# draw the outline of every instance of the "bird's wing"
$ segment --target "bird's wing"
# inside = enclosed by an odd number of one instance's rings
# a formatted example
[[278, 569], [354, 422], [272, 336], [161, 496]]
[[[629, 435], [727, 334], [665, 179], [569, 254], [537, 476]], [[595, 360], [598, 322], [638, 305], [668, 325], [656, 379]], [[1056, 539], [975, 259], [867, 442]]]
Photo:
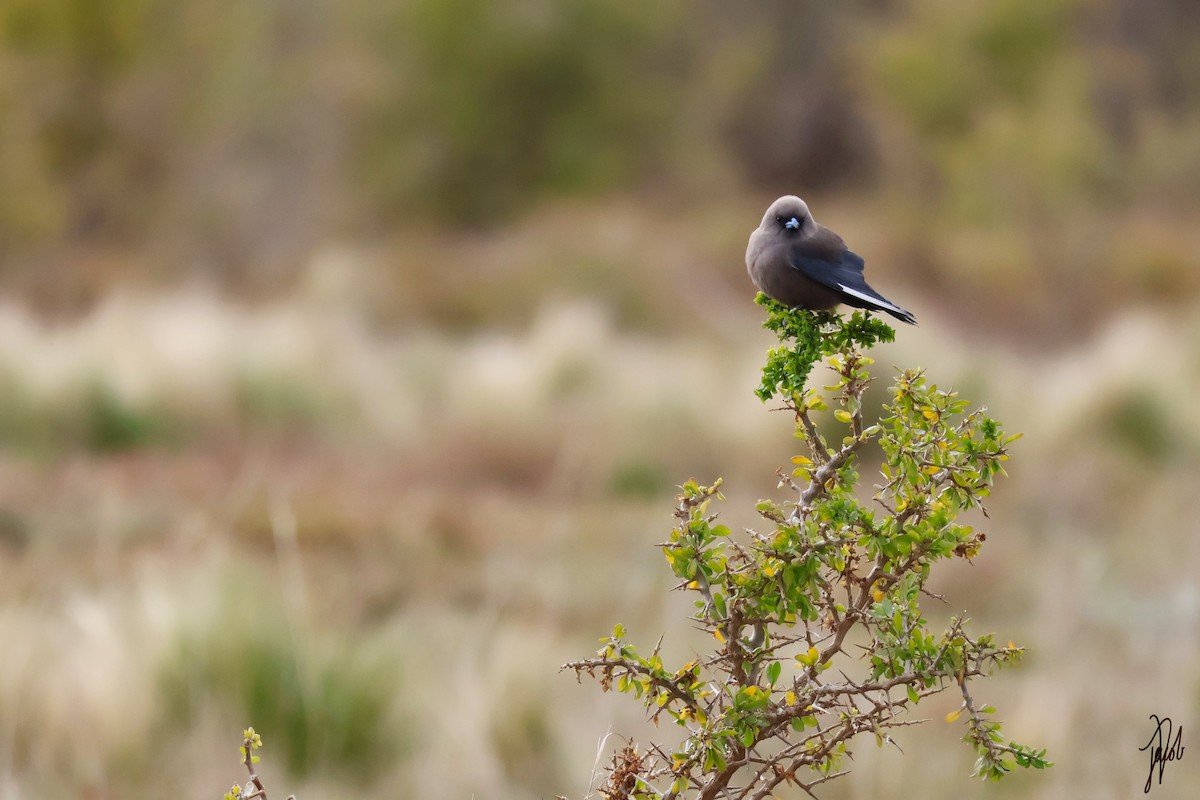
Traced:
[[886, 312], [903, 321], [915, 325], [915, 317], [909, 312], [895, 305], [870, 287], [863, 278], [864, 260], [841, 243], [840, 239], [823, 237], [811, 237], [806, 240], [800, 240], [791, 248], [790, 259], [791, 266], [810, 279], [840, 294], [847, 305]]

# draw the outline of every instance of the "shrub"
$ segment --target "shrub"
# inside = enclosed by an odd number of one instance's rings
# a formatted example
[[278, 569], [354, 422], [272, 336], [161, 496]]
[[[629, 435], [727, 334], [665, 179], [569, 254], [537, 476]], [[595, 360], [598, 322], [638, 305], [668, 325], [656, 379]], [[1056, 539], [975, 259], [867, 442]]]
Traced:
[[[864, 349], [895, 336], [887, 325], [858, 311], [849, 317], [790, 309], [758, 296], [770, 313], [765, 326], [778, 334], [783, 345], [769, 352], [758, 396], [777, 399], [794, 415], [796, 436], [806, 444], [781, 482], [794, 497], [783, 503], [765, 499], [756, 506], [768, 527], [738, 539], [710, 510], [722, 483], [684, 482], [675, 513], [677, 524], [662, 549], [681, 589], [697, 593], [693, 619], [715, 639], [714, 651], [681, 666], [666, 666], [657, 647], [646, 655], [629, 642], [618, 623], [595, 656], [563, 666], [599, 679], [603, 691], [615, 690], [642, 698], [653, 721], [669, 716], [681, 729], [681, 740], [671, 745], [656, 743], [643, 752], [632, 742], [615, 756], [602, 795], [612, 798], [767, 798], [784, 782], [811, 794], [815, 786], [845, 773], [843, 762], [856, 738], [867, 733], [881, 746], [892, 741], [893, 729], [915, 723], [904, 715], [928, 697], [950, 689], [961, 693], [961, 706], [947, 721], [965, 716], [965, 739], [976, 752], [975, 774], [996, 781], [1015, 766], [1047, 768], [1046, 752], [1003, 740], [993, 707], [979, 703], [969, 690], [972, 680], [1019, 661], [1024, 649], [968, 630], [966, 617], [953, 617], [945, 631], [934, 634], [920, 608], [933, 565], [950, 558], [974, 559], [986, 535], [957, 520], [962, 511], [981, 509], [1016, 437], [951, 391], [937, 388], [917, 369], [900, 372], [882, 419], [868, 424], [863, 415], [862, 396], [871, 378]], [[882, 480], [869, 504], [857, 495], [856, 455], [873, 441], [883, 450]], [[823, 437], [813, 421], [830, 406], [845, 435], [838, 442]], [[807, 385], [811, 367], [822, 358], [837, 375], [823, 393]], [[863, 645], [861, 657], [851, 651], [850, 642]]]

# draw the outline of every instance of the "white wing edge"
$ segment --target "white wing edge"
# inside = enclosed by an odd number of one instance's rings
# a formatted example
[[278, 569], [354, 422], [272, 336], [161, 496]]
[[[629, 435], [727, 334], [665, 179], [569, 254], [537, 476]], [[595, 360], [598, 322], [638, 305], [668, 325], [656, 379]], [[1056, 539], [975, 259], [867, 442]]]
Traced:
[[905, 313], [902, 309], [890, 303], [868, 295], [839, 283], [838, 285], [844, 292], [881, 308], [893, 310], [899, 313]]

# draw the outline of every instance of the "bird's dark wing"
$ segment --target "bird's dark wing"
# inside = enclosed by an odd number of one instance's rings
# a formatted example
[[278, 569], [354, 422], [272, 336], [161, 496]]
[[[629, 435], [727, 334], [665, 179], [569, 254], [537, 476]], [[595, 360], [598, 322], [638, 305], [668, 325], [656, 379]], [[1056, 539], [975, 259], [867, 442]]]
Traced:
[[817, 235], [797, 241], [790, 250], [790, 265], [808, 278], [832, 290], [841, 296], [845, 304], [855, 307], [885, 312], [900, 320], [910, 324], [916, 324], [915, 317], [909, 312], [892, 303], [870, 287], [863, 278], [864, 259], [846, 248], [837, 235], [820, 230]]

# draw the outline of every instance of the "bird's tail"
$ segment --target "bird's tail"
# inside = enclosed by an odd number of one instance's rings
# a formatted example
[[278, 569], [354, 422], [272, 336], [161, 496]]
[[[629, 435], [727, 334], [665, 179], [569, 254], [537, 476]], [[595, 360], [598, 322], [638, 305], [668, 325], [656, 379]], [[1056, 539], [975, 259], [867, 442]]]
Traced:
[[885, 311], [897, 319], [908, 324], [916, 326], [918, 324], [914, 315], [908, 311], [897, 307], [895, 308], [886, 308], [880, 309]]

